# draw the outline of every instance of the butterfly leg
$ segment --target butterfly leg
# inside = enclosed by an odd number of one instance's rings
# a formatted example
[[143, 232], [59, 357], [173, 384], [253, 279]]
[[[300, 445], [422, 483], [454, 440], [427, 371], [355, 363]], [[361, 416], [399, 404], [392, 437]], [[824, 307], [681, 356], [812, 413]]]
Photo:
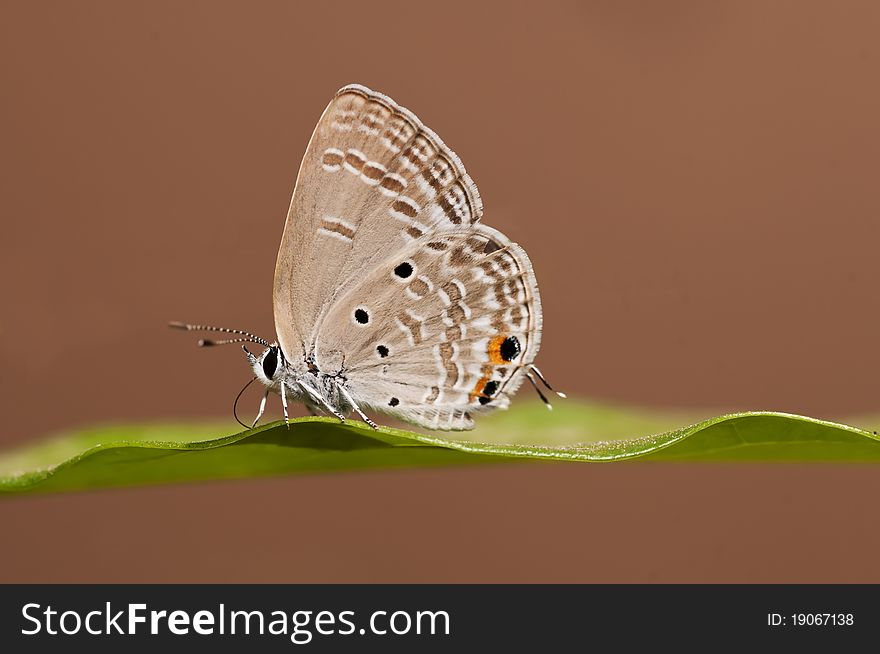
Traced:
[[312, 399], [316, 404], [325, 407], [327, 411], [336, 417], [342, 422], [345, 422], [345, 416], [329, 404], [317, 391], [307, 384], [302, 381], [296, 381], [299, 385]]
[[378, 426], [374, 421], [364, 414], [362, 410], [357, 405], [343, 386], [337, 382], [335, 385], [337, 389], [354, 409], [360, 416], [364, 422], [365, 422], [374, 429], [378, 430]]
[[289, 430], [290, 425], [289, 418], [288, 407], [286, 395], [286, 387], [284, 382], [282, 381], [280, 385], [281, 391], [281, 396], [284, 416], [286, 424]]
[[261, 401], [259, 410], [257, 415], [252, 424], [251, 428], [255, 428], [257, 424], [262, 417], [264, 413], [268, 396], [269, 394], [269, 389], [267, 388], [265, 392]]

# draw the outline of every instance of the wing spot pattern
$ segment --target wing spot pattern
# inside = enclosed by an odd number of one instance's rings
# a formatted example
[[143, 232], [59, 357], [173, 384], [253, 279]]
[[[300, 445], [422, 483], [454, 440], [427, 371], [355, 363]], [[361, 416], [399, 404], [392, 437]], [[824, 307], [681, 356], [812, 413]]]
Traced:
[[346, 153], [343, 162], [343, 166], [350, 172], [356, 174], [360, 174], [363, 167], [367, 162], [366, 156], [361, 152], [351, 147]]
[[432, 404], [436, 402], [440, 395], [440, 390], [438, 386], [432, 386], [429, 390], [423, 401], [428, 404]]
[[397, 314], [394, 320], [398, 326], [407, 338], [412, 347], [422, 342], [421, 331], [421, 326], [422, 320], [407, 310]]
[[456, 278], [454, 278], [442, 286], [443, 290], [451, 301], [459, 301], [467, 295], [464, 284]]
[[[337, 148], [327, 148], [321, 158], [322, 168], [328, 172], [337, 172], [344, 166], [349, 172], [359, 175], [360, 180], [370, 186], [378, 186], [380, 191], [387, 196], [396, 197], [407, 188], [407, 180], [395, 173], [390, 173], [384, 165], [378, 162], [368, 160], [363, 153], [355, 149], [350, 149], [345, 153]], [[416, 213], [420, 210], [417, 203], [406, 198], [410, 202], [417, 208]]]
[[329, 216], [325, 216], [322, 220], [321, 224], [318, 230], [319, 234], [332, 237], [347, 243], [352, 243], [354, 237], [356, 232], [356, 226], [351, 223], [340, 218]]
[[448, 256], [448, 264], [454, 268], [463, 268], [470, 264], [473, 260], [471, 255], [462, 246], [458, 246], [449, 251]]
[[435, 358], [440, 368], [441, 373], [445, 375], [444, 386], [448, 388], [454, 388], [460, 377], [460, 371], [458, 363], [454, 360], [457, 350], [456, 345], [450, 342], [444, 342], [435, 346], [434, 350], [435, 354]]
[[339, 170], [343, 161], [344, 153], [340, 150], [336, 148], [327, 148], [322, 156], [322, 166], [325, 171], [330, 172], [335, 172]]
[[406, 290], [407, 294], [414, 300], [420, 300], [433, 291], [433, 285], [428, 277], [421, 275], [410, 283]]
[[341, 132], [349, 132], [353, 130], [354, 122], [358, 111], [354, 109], [339, 109], [336, 113], [335, 119], [331, 122], [331, 128]]
[[419, 214], [421, 207], [412, 199], [405, 196], [399, 196], [392, 204], [390, 210], [390, 214], [393, 218], [409, 223]]
[[416, 128], [403, 117], [398, 115], [390, 120], [381, 138], [382, 142], [388, 150], [394, 154], [400, 153], [402, 148], [412, 139], [416, 132]]
[[363, 166], [362, 173], [360, 177], [362, 181], [371, 186], [377, 186], [387, 173], [385, 166], [379, 163], [371, 161], [367, 161]]
[[415, 240], [423, 236], [426, 230], [423, 226], [418, 223], [413, 223], [405, 229], [405, 234], [414, 240]]
[[463, 222], [469, 222], [470, 215], [467, 204], [466, 197], [460, 186], [455, 184], [439, 196], [438, 203], [446, 218], [455, 225], [459, 225]]
[[[379, 136], [381, 128], [384, 124], [387, 118], [388, 110], [377, 104], [373, 104], [370, 110], [363, 114], [361, 123], [357, 128], [359, 132], [365, 133], [371, 136]], [[385, 113], [385, 116], [379, 114], [383, 109]]]
[[413, 142], [403, 153], [402, 157], [403, 161], [411, 171], [416, 172], [429, 160], [429, 153], [432, 149], [429, 143], [422, 135], [417, 135]]
[[379, 183], [380, 191], [387, 196], [392, 197], [396, 197], [407, 188], [407, 180], [398, 174], [389, 172], [381, 179]]

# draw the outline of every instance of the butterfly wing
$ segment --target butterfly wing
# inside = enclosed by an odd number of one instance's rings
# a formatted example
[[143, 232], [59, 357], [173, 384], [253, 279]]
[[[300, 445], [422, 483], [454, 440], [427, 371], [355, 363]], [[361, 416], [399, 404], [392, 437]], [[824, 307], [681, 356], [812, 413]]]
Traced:
[[381, 262], [338, 297], [323, 320], [316, 349], [318, 365], [323, 370], [340, 370], [350, 392], [357, 403], [431, 429], [471, 429], [472, 414], [506, 406], [537, 354], [540, 344], [542, 313], [536, 280], [526, 252], [499, 232], [480, 224], [463, 230], [430, 233], [410, 243], [397, 239], [395, 253]]
[[465, 229], [479, 220], [482, 210], [478, 191], [456, 155], [411, 113], [388, 98], [356, 84], [340, 89], [319, 120], [301, 164], [276, 263], [274, 287], [274, 312], [278, 341], [290, 362], [309, 355], [328, 310], [345, 290], [397, 250], [421, 238], [426, 233]]

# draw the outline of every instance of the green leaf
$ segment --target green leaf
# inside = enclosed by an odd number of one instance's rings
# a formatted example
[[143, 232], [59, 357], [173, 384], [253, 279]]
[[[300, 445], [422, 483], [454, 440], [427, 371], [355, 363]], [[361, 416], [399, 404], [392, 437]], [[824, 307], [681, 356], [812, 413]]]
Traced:
[[[770, 412], [749, 412], [699, 420], [693, 414], [643, 411], [567, 401], [549, 414], [542, 405], [527, 404], [482, 420], [475, 432], [421, 434], [386, 427], [376, 431], [356, 420], [342, 424], [331, 418], [303, 418], [294, 420], [288, 429], [280, 422], [216, 439], [216, 434], [229, 430], [218, 424], [162, 424], [142, 426], [111, 426], [75, 431], [44, 443], [0, 456], [0, 491], [50, 491], [327, 471], [498, 462], [526, 459], [598, 462], [631, 460], [770, 461], [880, 461], [880, 439], [871, 431], [806, 417]], [[691, 427], [675, 428], [691, 421]]]

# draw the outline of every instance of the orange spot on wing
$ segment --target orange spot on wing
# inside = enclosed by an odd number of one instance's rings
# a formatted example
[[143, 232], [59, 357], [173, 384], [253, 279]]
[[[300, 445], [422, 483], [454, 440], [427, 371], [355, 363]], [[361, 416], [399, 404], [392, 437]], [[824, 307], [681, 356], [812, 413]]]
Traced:
[[498, 335], [489, 340], [488, 351], [489, 360], [492, 364], [499, 365], [509, 363], [501, 356], [501, 346], [506, 339], [506, 335]]
[[480, 397], [484, 397], [483, 390], [490, 379], [490, 375], [484, 374], [477, 382], [469, 396], [470, 402], [477, 401]]

